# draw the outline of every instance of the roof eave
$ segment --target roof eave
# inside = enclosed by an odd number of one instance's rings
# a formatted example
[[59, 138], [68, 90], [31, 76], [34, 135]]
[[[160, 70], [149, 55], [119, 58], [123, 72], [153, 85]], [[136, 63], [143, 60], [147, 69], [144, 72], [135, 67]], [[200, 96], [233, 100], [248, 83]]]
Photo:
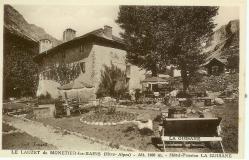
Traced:
[[[113, 45], [118, 45], [125, 50], [126, 46], [124, 43], [119, 42], [112, 40], [106, 39], [93, 34], [87, 34], [86, 36], [82, 36], [74, 39], [70, 41], [68, 41], [57, 46], [41, 53], [39, 55], [35, 56], [33, 60], [36, 62], [39, 62], [39, 58], [41, 58], [47, 55], [52, 53], [55, 50], [60, 48], [61, 47], [67, 47], [65, 46], [82, 40], [84, 39], [88, 40], [87, 39], [91, 41], [91, 38], [95, 38], [101, 40], [102, 40], [113, 43]], [[93, 39], [92, 41], [94, 41]]]

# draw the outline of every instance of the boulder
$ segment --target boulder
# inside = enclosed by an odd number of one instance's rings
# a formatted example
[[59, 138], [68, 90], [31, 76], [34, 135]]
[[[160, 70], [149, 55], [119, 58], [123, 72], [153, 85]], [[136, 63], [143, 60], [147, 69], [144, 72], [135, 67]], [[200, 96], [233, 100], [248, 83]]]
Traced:
[[219, 98], [215, 98], [214, 101], [214, 102], [216, 105], [220, 105], [224, 104], [224, 103], [223, 99]]
[[171, 95], [169, 96], [176, 97], [176, 95], [177, 95], [179, 91], [178, 90], [174, 90], [169, 93]]
[[148, 120], [146, 121], [148, 122], [137, 121], [138, 128], [139, 130], [148, 129], [152, 131], [153, 131], [153, 124], [151, 119], [150, 119]]
[[137, 117], [137, 121], [144, 122], [148, 122], [149, 119], [151, 119], [151, 116], [148, 114], [141, 114]]
[[111, 97], [105, 97], [102, 99], [102, 103], [115, 102], [116, 102], [116, 99]]
[[159, 106], [165, 105], [161, 102], [158, 102], [154, 105]]

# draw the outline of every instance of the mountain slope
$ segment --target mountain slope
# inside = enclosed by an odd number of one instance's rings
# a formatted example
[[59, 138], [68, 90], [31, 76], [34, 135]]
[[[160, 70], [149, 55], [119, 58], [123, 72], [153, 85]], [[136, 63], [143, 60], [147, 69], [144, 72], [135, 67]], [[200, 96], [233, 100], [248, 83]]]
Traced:
[[206, 54], [208, 58], [206, 59], [210, 59], [215, 57], [218, 58], [226, 59], [231, 56], [239, 56], [239, 20], [232, 20], [226, 25], [221, 26], [218, 30], [216, 30], [210, 39], [206, 46], [207, 46], [205, 50]]
[[62, 42], [58, 40], [47, 33], [46, 32], [44, 29], [33, 24], [29, 24], [20, 13], [11, 6], [9, 5], [5, 5], [4, 8], [4, 27], [13, 32], [18, 32], [20, 35], [20, 33], [36, 41], [38, 41], [45, 38], [50, 40], [53, 42], [53, 46], [56, 46]]

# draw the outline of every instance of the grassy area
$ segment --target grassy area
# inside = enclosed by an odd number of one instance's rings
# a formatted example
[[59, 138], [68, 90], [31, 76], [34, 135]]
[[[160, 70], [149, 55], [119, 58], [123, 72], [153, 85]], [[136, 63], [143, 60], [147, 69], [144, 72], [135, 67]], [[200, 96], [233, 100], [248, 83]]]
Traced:
[[[69, 130], [81, 133], [84, 135], [111, 142], [112, 145], [115, 146], [123, 145], [135, 148], [140, 150], [151, 151], [160, 151], [159, 149], [155, 147], [151, 140], [151, 138], [155, 137], [155, 135], [153, 134], [149, 136], [140, 134], [140, 133], [137, 128], [134, 124], [126, 124], [114, 126], [101, 126], [87, 125], [80, 122], [80, 116], [75, 117], [66, 118], [62, 118], [54, 119], [56, 118], [39, 119], [40, 122], [54, 126], [58, 126]], [[160, 114], [152, 111], [154, 115]]]
[[[159, 121], [153, 121], [154, 132], [150, 135], [142, 135], [134, 124], [129, 124], [113, 126], [100, 126], [88, 125], [84, 124], [79, 121], [80, 117], [71, 117], [69, 118], [61, 118], [57, 119], [51, 118], [47, 119], [43, 119], [37, 120], [47, 124], [54, 126], [58, 126], [62, 128], [68, 129], [72, 131], [78, 132], [91, 137], [95, 137], [95, 138], [108, 141], [116, 145], [120, 145], [120, 144], [135, 148], [140, 150], [149, 151], [161, 151], [156, 146], [154, 142], [159, 140], [154, 138], [158, 136], [157, 132], [158, 128]], [[238, 118], [237, 111], [238, 107], [237, 104], [230, 104], [218, 107], [216, 107], [215, 111], [217, 114], [217, 116], [222, 116], [223, 120], [221, 124], [222, 130], [223, 142], [226, 152], [237, 153], [238, 149]], [[124, 111], [134, 113], [142, 114], [149, 113], [152, 119], [156, 119], [156, 117], [161, 114], [159, 111], [145, 110], [137, 109], [119, 108], [120, 111]], [[175, 151], [198, 152], [210, 152], [210, 149], [206, 148], [183, 148], [168, 148], [168, 151]], [[211, 152], [221, 152], [220, 145], [214, 144]]]
[[15, 131], [16, 129], [13, 127], [4, 123], [3, 122], [2, 127], [3, 132]]
[[[51, 149], [55, 149], [57, 148], [52, 145], [48, 144], [35, 137], [33, 137], [25, 133], [15, 132], [16, 133], [4, 134], [2, 136], [2, 148], [5, 149], [18, 149], [35, 150], [40, 150]], [[3, 124], [3, 132], [8, 132], [12, 130], [17, 130], [15, 128], [6, 124]]]
[[[138, 114], [144, 114], [148, 113], [154, 121], [153, 122], [154, 133], [150, 135], [144, 135], [139, 132], [136, 125], [132, 124], [128, 124], [113, 126], [97, 126], [84, 124], [80, 122], [81, 116], [72, 117], [66, 118], [61, 118], [56, 119], [54, 118], [40, 119], [36, 120], [49, 125], [56, 126], [73, 131], [81, 133], [84, 135], [111, 142], [114, 146], [123, 145], [146, 151], [160, 151], [160, 149], [155, 146], [155, 137], [158, 137], [158, 126], [159, 124], [158, 119], [158, 115], [160, 115], [160, 111], [139, 109], [119, 108], [116, 110], [120, 111]], [[222, 129], [223, 144], [226, 152], [234, 153], [238, 153], [238, 103], [231, 103], [220, 106], [216, 106], [213, 111], [216, 115], [222, 117], [221, 125]], [[202, 148], [198, 149], [192, 148], [169, 148], [168, 151], [175, 151], [198, 152], [210, 152], [210, 150]], [[218, 145], [214, 145], [212, 152], [220, 152], [220, 149]]]
[[239, 122], [238, 111], [239, 111], [238, 107], [238, 103], [229, 103], [231, 104], [226, 104], [222, 107], [217, 107], [215, 110], [216, 115], [222, 117], [221, 125], [222, 131], [221, 136], [222, 134], [223, 140], [223, 144], [226, 152], [234, 153], [238, 153], [238, 128]]

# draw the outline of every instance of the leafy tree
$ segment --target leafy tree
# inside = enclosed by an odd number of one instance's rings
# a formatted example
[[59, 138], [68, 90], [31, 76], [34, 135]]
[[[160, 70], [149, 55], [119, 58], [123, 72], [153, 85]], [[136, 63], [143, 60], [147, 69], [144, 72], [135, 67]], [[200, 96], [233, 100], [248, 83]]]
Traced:
[[219, 7], [213, 7], [199, 6], [193, 7], [188, 6], [184, 7], [176, 6], [120, 6], [120, 11], [116, 21], [124, 31], [121, 35], [126, 43], [127, 45], [127, 57], [129, 62], [151, 71], [154, 76], [165, 70], [166, 66], [173, 63], [177, 68], [181, 70], [181, 74], [183, 82], [183, 88], [185, 92], [192, 81], [193, 83], [192, 77], [194, 77], [199, 66], [203, 61], [204, 57], [200, 53], [202, 46], [213, 31], [214, 25], [213, 18], [217, 13]]
[[116, 66], [112, 64], [111, 65], [111, 66], [104, 65], [104, 70], [101, 71], [101, 81], [97, 92], [97, 96], [100, 97], [107, 96], [114, 97], [118, 98], [127, 91], [126, 80], [126, 76], [125, 72], [120, 69]]
[[12, 40], [11, 38], [6, 36], [4, 40], [4, 53], [3, 58], [4, 56], [3, 67], [3, 90], [4, 98], [14, 97], [31, 96], [35, 96], [35, 95], [37, 88], [38, 76], [37, 71], [38, 73], [38, 68], [36, 64], [34, 63], [32, 58], [36, 54], [35, 49], [35, 47], [25, 41], [21, 41], [16, 37], [15, 36]]

